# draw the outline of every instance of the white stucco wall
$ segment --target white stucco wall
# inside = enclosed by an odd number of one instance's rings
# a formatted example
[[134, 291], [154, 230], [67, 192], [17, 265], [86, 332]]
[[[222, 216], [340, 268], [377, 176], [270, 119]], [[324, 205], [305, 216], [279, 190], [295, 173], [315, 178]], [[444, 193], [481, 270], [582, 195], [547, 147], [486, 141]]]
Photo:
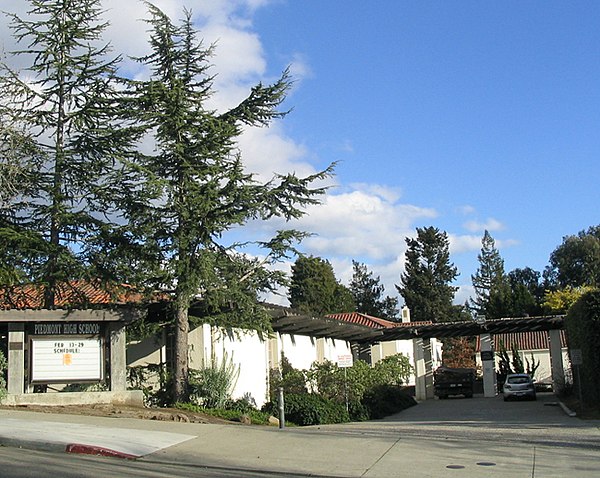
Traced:
[[330, 339], [319, 339], [323, 341], [324, 354], [323, 358], [332, 362], [336, 363], [339, 355], [351, 355], [352, 351], [348, 342], [342, 340]]
[[263, 405], [267, 399], [268, 365], [268, 341], [261, 340], [256, 332], [243, 332], [239, 330], [228, 334], [221, 331], [216, 332], [213, 330], [213, 340], [212, 344], [214, 356], [220, 364], [224, 360], [233, 362], [238, 369], [239, 373], [232, 395], [233, 400], [245, 397], [250, 399], [259, 407]]
[[297, 369], [308, 369], [317, 358], [317, 338], [298, 335], [279, 335], [279, 347], [280, 353], [283, 353], [292, 366]]
[[[542, 383], [551, 383], [552, 381], [551, 367], [549, 350], [540, 350], [526, 351], [520, 351], [520, 355], [525, 368], [527, 367], [526, 358], [530, 363], [532, 353], [536, 364], [539, 360], [539, 366], [534, 377], [537, 382]], [[566, 375], [568, 375], [569, 369], [568, 349], [564, 347], [561, 351], [562, 352], [563, 368]], [[500, 360], [496, 352], [495, 357], [495, 369], [498, 370]], [[478, 366], [482, 366], [480, 355], [478, 352], [476, 360]], [[512, 362], [512, 351], [507, 351], [509, 357]]]
[[[371, 350], [372, 364], [374, 364], [386, 357], [400, 353], [409, 358], [410, 364], [415, 368], [413, 341], [411, 340], [394, 340], [396, 341], [383, 342], [372, 345]], [[442, 342], [434, 338], [431, 339], [432, 361], [432, 370], [434, 370], [441, 365], [442, 349]], [[414, 373], [410, 376], [406, 385], [415, 385], [415, 375]]]

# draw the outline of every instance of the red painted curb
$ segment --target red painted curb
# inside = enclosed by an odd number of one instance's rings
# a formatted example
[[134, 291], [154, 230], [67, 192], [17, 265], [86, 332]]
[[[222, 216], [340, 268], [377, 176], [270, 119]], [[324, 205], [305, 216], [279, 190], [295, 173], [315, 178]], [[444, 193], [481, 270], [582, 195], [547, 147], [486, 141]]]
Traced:
[[101, 456], [105, 456], [126, 459], [134, 459], [138, 458], [138, 456], [102, 447], [90, 445], [80, 444], [68, 444], [64, 452], [69, 453], [84, 454]]

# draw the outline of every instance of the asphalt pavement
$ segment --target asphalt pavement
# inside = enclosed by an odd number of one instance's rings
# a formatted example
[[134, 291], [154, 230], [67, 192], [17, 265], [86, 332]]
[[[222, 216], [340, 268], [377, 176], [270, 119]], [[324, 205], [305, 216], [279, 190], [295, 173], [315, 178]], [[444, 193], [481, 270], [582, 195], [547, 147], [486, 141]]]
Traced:
[[[533, 402], [503, 402], [501, 398], [488, 399], [482, 398], [427, 401], [386, 419], [360, 423], [279, 429], [275, 427], [203, 424], [37, 413], [18, 410], [0, 410], [0, 445], [63, 454], [68, 450], [77, 453], [95, 453], [109, 455], [98, 463], [131, 471], [134, 476], [160, 476], [160, 469], [168, 476], [219, 476], [217, 472], [227, 470], [226, 476], [418, 477], [521, 477], [588, 477], [600, 475], [600, 422], [569, 417], [557, 404], [553, 396], [546, 395]], [[116, 466], [115, 457], [125, 458]], [[129, 476], [123, 470], [117, 476]]]

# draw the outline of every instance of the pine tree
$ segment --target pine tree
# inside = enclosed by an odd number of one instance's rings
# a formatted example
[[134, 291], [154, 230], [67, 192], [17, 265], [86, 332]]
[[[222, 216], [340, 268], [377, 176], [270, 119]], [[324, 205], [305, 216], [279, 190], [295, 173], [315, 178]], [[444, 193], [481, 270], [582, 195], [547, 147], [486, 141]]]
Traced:
[[405, 238], [408, 248], [406, 252], [405, 272], [401, 276], [401, 285], [395, 286], [404, 299], [406, 306], [411, 310], [411, 321], [429, 321], [440, 322], [452, 320], [456, 313], [453, 307], [452, 303], [457, 287], [449, 285], [458, 275], [458, 269], [450, 262], [449, 241], [446, 233], [432, 227], [417, 228], [417, 238]]
[[272, 85], [257, 84], [239, 105], [223, 113], [208, 109], [206, 104], [213, 91], [213, 78], [209, 72], [212, 47], [205, 47], [198, 39], [188, 10], [177, 25], [157, 7], [147, 3], [150, 16], [150, 55], [137, 59], [152, 72], [148, 80], [133, 81], [128, 84], [128, 108], [136, 118], [135, 127], [144, 131], [152, 140], [156, 154], [138, 156], [123, 184], [125, 188], [124, 205], [130, 228], [126, 249], [141, 251], [148, 276], [145, 281], [172, 294], [174, 325], [174, 362], [172, 399], [178, 402], [187, 397], [189, 309], [195, 307], [193, 314], [207, 314], [201, 320], [213, 320], [219, 325], [252, 327], [261, 330], [268, 329], [267, 314], [256, 302], [256, 288], [269, 286], [282, 279], [280, 274], [267, 272], [266, 265], [287, 255], [295, 241], [304, 236], [298, 231], [282, 231], [270, 241], [255, 243], [268, 251], [262, 260], [252, 260], [238, 252], [243, 244], [224, 244], [222, 237], [225, 232], [250, 221], [281, 217], [287, 220], [300, 217], [304, 206], [318, 203], [317, 197], [325, 189], [309, 187], [313, 182], [328, 177], [330, 169], [302, 179], [294, 175], [278, 175], [266, 183], [259, 183], [244, 167], [235, 141], [245, 126], [264, 126], [286, 114], [277, 110], [291, 85], [287, 71]]
[[369, 315], [393, 321], [397, 320], [398, 312], [398, 302], [397, 298], [387, 296], [382, 298], [384, 287], [381, 283], [380, 277], [374, 277], [372, 272], [368, 270], [367, 266], [356, 261], [353, 261], [353, 276], [349, 286], [353, 296], [357, 311]]
[[488, 231], [486, 230], [482, 239], [482, 247], [478, 256], [479, 266], [475, 275], [471, 276], [473, 286], [475, 290], [475, 296], [471, 301], [471, 307], [478, 315], [484, 315], [489, 319], [511, 316], [512, 310], [510, 303], [510, 286], [504, 271], [504, 262], [495, 246], [495, 241]]
[[122, 131], [116, 127], [110, 115], [115, 101], [115, 94], [113, 78], [119, 58], [107, 59], [110, 50], [109, 46], [97, 47], [106, 24], [99, 20], [101, 13], [98, 0], [30, 0], [31, 8], [26, 18], [10, 15], [12, 29], [19, 45], [25, 45], [13, 54], [31, 58], [31, 65], [21, 74], [2, 64], [0, 88], [3, 93], [0, 108], [0, 117], [5, 132], [7, 127], [22, 135], [14, 154], [24, 153], [28, 167], [28, 180], [19, 189], [19, 194], [12, 197], [9, 206], [1, 210], [4, 241], [9, 237], [21, 250], [19, 256], [28, 258], [22, 271], [28, 279], [45, 285], [44, 304], [48, 308], [54, 304], [57, 284], [87, 275], [86, 245], [106, 223], [110, 208], [106, 199], [111, 197], [110, 182], [106, 178], [123, 144]]
[[345, 312], [351, 312], [356, 309], [351, 291], [337, 281], [331, 264], [326, 260], [316, 257], [300, 256], [292, 267], [292, 275], [289, 290], [289, 300], [292, 307], [307, 313], [321, 316], [332, 313]]

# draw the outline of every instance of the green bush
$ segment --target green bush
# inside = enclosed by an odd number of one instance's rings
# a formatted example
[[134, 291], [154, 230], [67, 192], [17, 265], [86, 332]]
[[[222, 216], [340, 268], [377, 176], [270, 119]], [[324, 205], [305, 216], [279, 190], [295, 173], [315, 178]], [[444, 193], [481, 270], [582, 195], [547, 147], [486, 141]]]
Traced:
[[226, 355], [220, 363], [214, 357], [209, 366], [199, 370], [190, 369], [189, 373], [188, 388], [190, 400], [206, 408], [224, 408], [230, 397], [239, 375], [239, 367], [234, 364], [233, 359], [228, 360]]
[[399, 386], [407, 382], [413, 370], [409, 358], [400, 353], [394, 355], [388, 356], [376, 363], [373, 370], [376, 383], [383, 385], [395, 385]]
[[[286, 420], [301, 426], [347, 422], [351, 419], [344, 405], [328, 399], [316, 394], [308, 393], [304, 394], [287, 394], [284, 398], [284, 410]], [[278, 405], [277, 400], [267, 405], [266, 410], [277, 416]]]
[[281, 371], [276, 368], [270, 370], [269, 378], [270, 392], [270, 401], [274, 401], [277, 400], [278, 387], [283, 387], [285, 393], [295, 393], [299, 394], [304, 393], [308, 393], [306, 386], [307, 380], [304, 371], [293, 368], [283, 353], [281, 355]]
[[585, 403], [596, 404], [600, 402], [600, 355], [598, 351], [598, 343], [600, 343], [600, 291], [596, 290], [585, 294], [569, 309], [565, 322], [570, 349], [580, 349], [582, 354], [582, 363], [579, 375], [581, 382], [582, 399]]
[[6, 397], [7, 393], [5, 377], [5, 373], [7, 366], [7, 362], [5, 358], [4, 354], [0, 349], [0, 401], [4, 398]]
[[378, 419], [401, 411], [411, 406], [416, 405], [416, 401], [411, 397], [402, 391], [398, 386], [388, 385], [379, 385], [365, 392], [362, 402], [363, 406], [368, 410], [370, 419]]

